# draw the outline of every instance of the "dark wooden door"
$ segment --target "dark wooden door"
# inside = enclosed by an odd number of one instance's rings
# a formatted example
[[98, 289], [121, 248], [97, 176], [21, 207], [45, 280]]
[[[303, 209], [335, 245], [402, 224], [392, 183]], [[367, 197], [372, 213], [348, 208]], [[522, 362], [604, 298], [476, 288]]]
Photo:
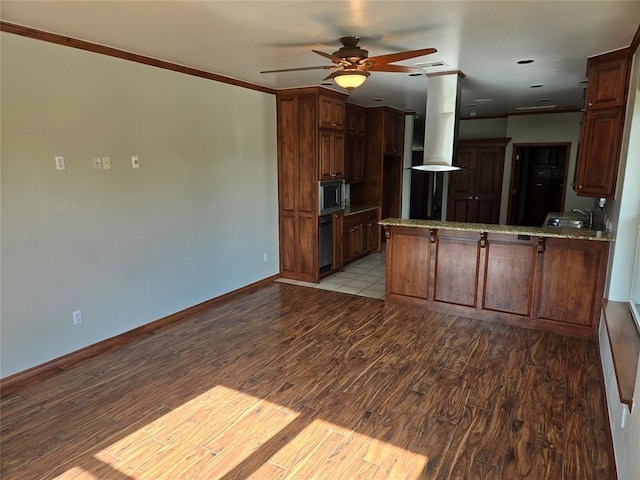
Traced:
[[554, 143], [550, 144], [514, 144], [514, 152], [507, 223], [513, 225], [541, 226], [549, 212], [563, 211], [566, 186], [566, 172], [568, 166], [570, 143]]
[[456, 165], [462, 167], [462, 170], [451, 172], [449, 178], [447, 220], [459, 222], [499, 223], [500, 204], [504, 161], [504, 147], [462, 147], [457, 150]]

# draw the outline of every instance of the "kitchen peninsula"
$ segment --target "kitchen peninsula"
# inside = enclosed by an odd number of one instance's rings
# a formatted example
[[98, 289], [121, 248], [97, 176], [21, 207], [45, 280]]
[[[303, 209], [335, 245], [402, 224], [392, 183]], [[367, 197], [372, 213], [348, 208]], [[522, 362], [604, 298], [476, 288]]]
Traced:
[[603, 293], [611, 236], [606, 232], [548, 227], [531, 227], [388, 218], [381, 221], [386, 237], [386, 301], [427, 307], [433, 310], [530, 328], [536, 328], [568, 335], [595, 338], [600, 315], [600, 304]]

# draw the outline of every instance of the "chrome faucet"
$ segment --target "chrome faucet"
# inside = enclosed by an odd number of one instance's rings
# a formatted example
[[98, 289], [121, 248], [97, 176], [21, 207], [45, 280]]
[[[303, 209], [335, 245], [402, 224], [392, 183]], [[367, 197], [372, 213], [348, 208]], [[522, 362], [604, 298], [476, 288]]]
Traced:
[[593, 229], [593, 222], [594, 216], [593, 211], [589, 209], [585, 209], [584, 211], [576, 208], [575, 208], [571, 210], [572, 213], [576, 213], [580, 214], [586, 218], [584, 219], [587, 219], [589, 223], [589, 229]]

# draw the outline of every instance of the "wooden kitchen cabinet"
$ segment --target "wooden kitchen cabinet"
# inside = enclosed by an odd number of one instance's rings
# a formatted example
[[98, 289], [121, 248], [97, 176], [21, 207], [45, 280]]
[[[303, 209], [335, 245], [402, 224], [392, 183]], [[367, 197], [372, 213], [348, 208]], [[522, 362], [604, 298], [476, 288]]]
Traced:
[[365, 136], [366, 114], [365, 108], [351, 104], [347, 104], [345, 108], [346, 117], [345, 132], [346, 135]]
[[362, 238], [362, 218], [361, 214], [345, 215], [343, 226], [343, 253], [344, 265], [358, 258], [362, 255], [362, 249], [363, 245]]
[[617, 177], [624, 121], [624, 110], [620, 108], [597, 110], [586, 113], [585, 121], [582, 127], [582, 136], [580, 148], [580, 158], [576, 168], [576, 177], [574, 186], [578, 195], [610, 198], [614, 197]]
[[384, 155], [402, 155], [404, 144], [404, 114], [387, 108], [384, 113]]
[[586, 96], [587, 110], [626, 107], [628, 85], [632, 58], [631, 52], [626, 49], [621, 50], [589, 58], [587, 66], [587, 75], [588, 79]]
[[387, 244], [386, 283], [386, 291], [388, 295], [427, 300], [432, 271], [430, 266], [431, 260], [432, 238], [428, 229], [406, 228], [399, 227], [393, 231], [393, 241]]
[[319, 180], [344, 179], [344, 173], [345, 135], [339, 132], [322, 129], [320, 133], [319, 160]]
[[538, 318], [556, 322], [595, 329], [598, 324], [600, 316], [600, 303], [603, 293], [608, 251], [606, 243], [581, 240], [572, 240], [547, 238], [545, 242], [542, 257], [541, 275]]
[[535, 236], [423, 228], [397, 225], [384, 227], [387, 238], [386, 301], [424, 306], [438, 311], [480, 319], [501, 322], [531, 328], [539, 328], [565, 335], [595, 337], [599, 323], [600, 301], [603, 295], [609, 244], [605, 241], [535, 237]]
[[[403, 160], [404, 126], [404, 112], [388, 107], [372, 107], [366, 109], [366, 127], [364, 159], [364, 182], [351, 185], [351, 204], [378, 206], [381, 210], [381, 218], [396, 217], [401, 217]], [[393, 127], [389, 126], [389, 122], [394, 123]], [[393, 149], [393, 153], [386, 152]]]
[[435, 252], [434, 289], [434, 300], [440, 302], [475, 307], [477, 302], [477, 295], [479, 264], [479, 242], [482, 234], [476, 232], [438, 230]]
[[614, 198], [620, 155], [632, 57], [632, 53], [628, 48], [593, 57], [588, 60], [587, 71], [588, 79], [585, 110], [581, 127], [581, 135], [578, 151], [574, 183], [574, 188], [579, 196]]
[[319, 128], [334, 129], [344, 131], [345, 123], [345, 102], [344, 98], [336, 97], [325, 94], [320, 94], [319, 99]]
[[378, 224], [378, 209], [375, 209], [345, 216], [343, 223], [343, 253], [344, 265], [362, 256], [378, 250], [379, 227]]
[[378, 221], [378, 213], [376, 209], [362, 213], [363, 243], [363, 253], [370, 253], [376, 251], [378, 247], [379, 230]]
[[[344, 135], [340, 129], [344, 129], [344, 113], [345, 95], [318, 87], [278, 91], [277, 96], [278, 188], [279, 201], [280, 275], [284, 278], [313, 282], [319, 281], [318, 184], [326, 165], [327, 178], [341, 178], [344, 174]], [[333, 264], [331, 272], [342, 267], [338, 264]]]
[[489, 234], [487, 242], [485, 267], [481, 274], [483, 286], [482, 299], [482, 309], [515, 314], [531, 317], [533, 305], [536, 280], [536, 265], [538, 254], [538, 237], [506, 235], [500, 234]]
[[347, 135], [345, 138], [345, 180], [347, 184], [362, 183], [364, 180], [365, 144], [364, 137]]
[[364, 180], [365, 144], [365, 121], [366, 115], [365, 108], [347, 104], [346, 109], [345, 150], [345, 178], [347, 184], [362, 183]]

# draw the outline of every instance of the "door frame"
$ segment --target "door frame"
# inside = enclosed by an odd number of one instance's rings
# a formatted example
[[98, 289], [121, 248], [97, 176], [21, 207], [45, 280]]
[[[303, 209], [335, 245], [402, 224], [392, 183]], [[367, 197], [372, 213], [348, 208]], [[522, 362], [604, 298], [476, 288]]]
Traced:
[[561, 201], [560, 210], [563, 211], [565, 204], [568, 179], [568, 171], [571, 155], [571, 148], [572, 142], [539, 142], [537, 143], [514, 143], [512, 146], [512, 152], [510, 178], [506, 220], [508, 225], [511, 225], [511, 219], [513, 204], [513, 192], [515, 179], [516, 163], [516, 158], [518, 154], [518, 149], [528, 147], [544, 147], [565, 146], [566, 148], [565, 166], [563, 187]]

